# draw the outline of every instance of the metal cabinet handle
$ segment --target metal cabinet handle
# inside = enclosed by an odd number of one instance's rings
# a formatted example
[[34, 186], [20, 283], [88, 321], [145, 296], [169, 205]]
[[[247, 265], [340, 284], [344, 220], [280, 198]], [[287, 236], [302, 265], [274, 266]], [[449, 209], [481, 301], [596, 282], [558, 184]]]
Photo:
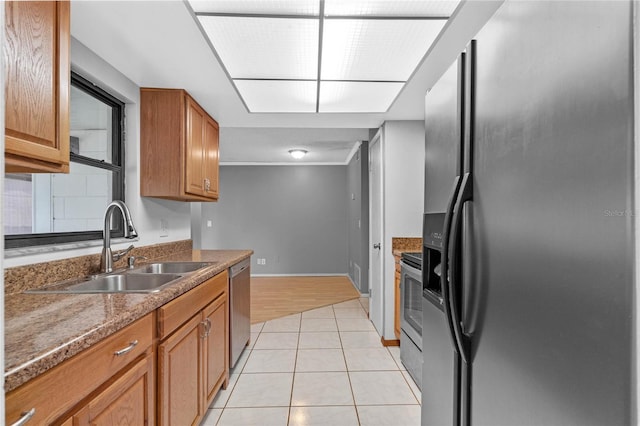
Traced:
[[206, 320], [206, 333], [205, 337], [208, 337], [210, 333], [212, 325], [212, 323], [210, 319], [208, 317]]
[[114, 352], [114, 355], [117, 356], [121, 356], [126, 354], [132, 350], [138, 344], [138, 340], [133, 340], [127, 347], [120, 350]]
[[204, 321], [200, 322], [199, 326], [201, 326], [200, 337], [200, 338], [205, 339], [207, 336], [207, 324], [205, 319]]
[[21, 418], [10, 426], [20, 426], [25, 425], [35, 414], [36, 410], [37, 409], [33, 408], [27, 412], [25, 412], [21, 413]]
[[210, 191], [211, 184], [209, 179], [205, 177], [204, 182], [205, 191]]

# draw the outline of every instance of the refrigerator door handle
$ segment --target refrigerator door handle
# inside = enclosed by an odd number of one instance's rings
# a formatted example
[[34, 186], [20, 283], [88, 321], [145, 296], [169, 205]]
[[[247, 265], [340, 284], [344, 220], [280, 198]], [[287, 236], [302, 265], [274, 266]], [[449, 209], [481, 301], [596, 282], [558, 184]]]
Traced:
[[461, 180], [460, 176], [456, 176], [454, 184], [445, 215], [443, 231], [443, 248], [441, 262], [441, 274], [440, 278], [442, 298], [442, 303], [453, 346], [456, 353], [460, 352], [455, 334], [450, 300], [449, 271], [449, 251], [452, 222], [452, 218], [455, 204], [459, 194]]
[[460, 311], [461, 302], [459, 289], [461, 289], [459, 267], [461, 260], [460, 251], [458, 247], [461, 235], [462, 227], [462, 213], [464, 204], [473, 199], [473, 183], [471, 173], [466, 173], [463, 177], [461, 185], [456, 202], [454, 205], [452, 222], [448, 257], [450, 264], [450, 278], [448, 282], [449, 287], [448, 291], [453, 333], [462, 359], [467, 365], [470, 360], [470, 337], [464, 333]]

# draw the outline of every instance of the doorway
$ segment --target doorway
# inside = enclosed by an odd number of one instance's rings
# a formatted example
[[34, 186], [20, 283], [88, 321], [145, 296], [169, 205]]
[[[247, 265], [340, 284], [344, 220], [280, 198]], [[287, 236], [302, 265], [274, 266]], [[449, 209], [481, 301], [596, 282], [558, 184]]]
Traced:
[[384, 274], [383, 235], [384, 213], [383, 208], [384, 204], [383, 183], [383, 165], [382, 148], [383, 142], [382, 129], [380, 129], [369, 145], [369, 211], [370, 216], [369, 239], [369, 262], [370, 268], [369, 272], [370, 318], [381, 337], [384, 331], [383, 323], [384, 313], [384, 301], [383, 280]]

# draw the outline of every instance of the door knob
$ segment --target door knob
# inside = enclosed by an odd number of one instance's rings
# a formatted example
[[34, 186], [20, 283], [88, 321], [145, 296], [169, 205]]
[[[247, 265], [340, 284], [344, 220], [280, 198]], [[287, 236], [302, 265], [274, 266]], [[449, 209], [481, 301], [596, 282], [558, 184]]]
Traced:
[[381, 244], [379, 243], [377, 243], [373, 245], [374, 250], [375, 249], [379, 249], [381, 248]]

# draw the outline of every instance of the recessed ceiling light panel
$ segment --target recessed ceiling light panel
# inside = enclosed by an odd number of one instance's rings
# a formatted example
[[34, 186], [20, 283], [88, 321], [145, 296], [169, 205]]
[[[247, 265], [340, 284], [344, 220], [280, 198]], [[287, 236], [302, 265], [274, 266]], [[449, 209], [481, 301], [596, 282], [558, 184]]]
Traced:
[[317, 85], [315, 81], [275, 81], [253, 80], [235, 80], [235, 84], [240, 94], [244, 100], [250, 112], [256, 113], [261, 112], [315, 112], [316, 106], [316, 101]]
[[292, 15], [313, 15], [317, 16], [319, 12], [319, 0], [281, 0], [275, 1], [253, 0], [189, 0], [190, 5], [196, 13], [223, 13], [246, 14]]
[[245, 78], [258, 79], [262, 78], [281, 79], [315, 79], [317, 75], [319, 20], [313, 19], [257, 18], [217, 16], [199, 16], [198, 18], [217, 53], [224, 64], [231, 78]]
[[386, 112], [402, 88], [404, 83], [349, 82], [328, 82], [322, 81], [320, 87], [320, 93], [319, 112], [332, 113], [381, 113]]
[[453, 12], [460, 1], [440, 0], [433, 0], [429, 1], [419, 0], [351, 0], [347, 1], [343, 0], [325, 0], [325, 16], [410, 16], [449, 17]]
[[321, 80], [407, 81], [445, 24], [446, 20], [378, 20], [339, 19], [324, 21]]

